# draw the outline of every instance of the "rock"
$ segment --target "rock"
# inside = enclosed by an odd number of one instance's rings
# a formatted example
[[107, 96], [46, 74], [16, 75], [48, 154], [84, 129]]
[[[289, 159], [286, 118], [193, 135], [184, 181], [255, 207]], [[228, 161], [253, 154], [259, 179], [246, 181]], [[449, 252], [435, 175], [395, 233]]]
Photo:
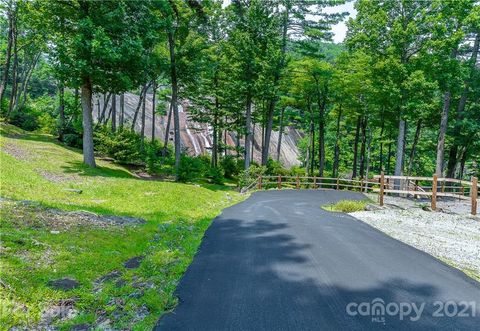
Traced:
[[74, 193], [81, 194], [83, 191], [79, 189], [65, 188], [64, 187], [63, 191], [71, 192]]
[[122, 272], [118, 270], [115, 270], [111, 272], [103, 276], [102, 276], [95, 281], [97, 283], [102, 283], [110, 280], [115, 279], [121, 276], [122, 274]]
[[378, 205], [370, 204], [366, 204], [364, 208], [365, 211], [375, 211], [383, 209], [384, 208]]
[[47, 285], [55, 289], [60, 289], [65, 291], [74, 289], [80, 286], [79, 282], [73, 279], [67, 278], [63, 278], [61, 279], [53, 280], [48, 282]]
[[139, 267], [144, 258], [144, 256], [137, 256], [128, 260], [124, 263], [124, 267], [128, 269], [134, 269]]
[[95, 330], [107, 331], [114, 330], [111, 327], [111, 321], [108, 319], [106, 319], [102, 321], [97, 325], [96, 324]]
[[142, 297], [144, 293], [144, 291], [142, 290], [138, 290], [140, 291], [135, 291], [128, 295], [129, 298], [132, 298], [137, 299]]
[[58, 234], [61, 232], [57, 230], [51, 230], [50, 233], [53, 234]]
[[124, 287], [127, 283], [125, 280], [121, 279], [119, 280], [115, 283], [115, 286], [118, 288]]
[[70, 331], [87, 331], [92, 330], [92, 328], [89, 324], [83, 323], [84, 324], [79, 324], [75, 325], [70, 328]]

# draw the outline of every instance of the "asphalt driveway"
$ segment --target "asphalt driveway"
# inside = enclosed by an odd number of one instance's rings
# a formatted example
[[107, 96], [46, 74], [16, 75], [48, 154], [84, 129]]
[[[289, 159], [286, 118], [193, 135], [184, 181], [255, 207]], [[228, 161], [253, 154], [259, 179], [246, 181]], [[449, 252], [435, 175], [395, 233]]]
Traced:
[[245, 201], [227, 209], [215, 219], [207, 231], [197, 254], [177, 288], [179, 304], [173, 312], [164, 314], [154, 330], [359, 330], [382, 329], [429, 330], [480, 330], [480, 284], [429, 255], [393, 239], [364, 223], [345, 214], [323, 211], [320, 206], [343, 199], [362, 199], [363, 195], [351, 192], [311, 190], [258, 191]]

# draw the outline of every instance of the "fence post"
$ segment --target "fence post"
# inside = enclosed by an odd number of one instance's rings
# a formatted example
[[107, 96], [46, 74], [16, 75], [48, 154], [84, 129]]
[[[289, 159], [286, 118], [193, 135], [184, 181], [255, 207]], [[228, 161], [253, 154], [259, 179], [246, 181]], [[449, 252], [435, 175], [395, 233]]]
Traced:
[[[418, 188], [418, 185], [419, 181], [417, 180], [415, 180], [414, 187], [414, 191], [416, 192]], [[414, 195], [414, 199], [418, 199], [419, 196], [418, 195]]]
[[314, 177], [314, 181], [313, 188], [316, 189], [317, 187], [317, 179], [315, 175]]
[[432, 210], [436, 210], [437, 189], [437, 181], [438, 177], [435, 173], [433, 176], [432, 189], [431, 207]]
[[296, 189], [299, 189], [300, 187], [299, 179], [299, 175], [297, 175], [296, 180]]
[[280, 189], [281, 189], [282, 183], [281, 175], [278, 175], [278, 181], [277, 188]]
[[261, 174], [258, 178], [258, 189], [261, 190], [262, 188], [262, 178]]
[[337, 178], [336, 183], [336, 190], [339, 190], [339, 178]]
[[383, 206], [384, 204], [384, 183], [385, 185], [384, 178], [384, 173], [382, 170], [380, 180], [380, 191], [379, 200], [380, 206]]
[[477, 211], [477, 207], [478, 185], [478, 178], [476, 177], [472, 177], [471, 199], [471, 213], [472, 215], [476, 215]]

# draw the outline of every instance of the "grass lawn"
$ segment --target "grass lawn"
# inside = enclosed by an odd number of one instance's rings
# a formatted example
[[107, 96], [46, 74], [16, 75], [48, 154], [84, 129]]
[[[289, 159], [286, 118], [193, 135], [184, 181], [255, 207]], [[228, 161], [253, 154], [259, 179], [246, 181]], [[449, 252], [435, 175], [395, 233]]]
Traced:
[[[6, 330], [15, 325], [29, 329], [45, 321], [45, 312], [53, 308], [73, 303], [72, 315], [51, 321], [65, 331], [78, 324], [96, 325], [103, 323], [116, 329], [150, 330], [162, 313], [176, 305], [173, 293], [180, 278], [193, 258], [204, 232], [212, 220], [224, 208], [242, 199], [240, 195], [221, 186], [209, 185], [193, 185], [141, 180], [134, 177], [123, 167], [98, 159], [98, 168], [94, 169], [83, 166], [81, 153], [77, 150], [65, 148], [49, 136], [22, 132], [20, 129], [1, 123], [0, 164], [1, 197], [16, 200], [38, 201], [38, 206], [29, 202], [24, 204], [8, 200], [1, 201], [0, 231], [1, 235], [0, 258], [0, 330]], [[96, 224], [92, 222], [60, 222], [61, 216], [51, 218], [52, 208], [67, 211], [85, 211], [101, 215], [129, 216], [147, 220], [144, 224], [121, 226]], [[47, 282], [65, 277], [77, 280], [81, 286], [68, 291], [53, 289]], [[138, 269], [125, 269], [123, 263], [134, 256], [145, 256]], [[115, 270], [120, 271], [121, 277], [97, 285], [95, 280]], [[69, 189], [82, 190], [81, 195]]]

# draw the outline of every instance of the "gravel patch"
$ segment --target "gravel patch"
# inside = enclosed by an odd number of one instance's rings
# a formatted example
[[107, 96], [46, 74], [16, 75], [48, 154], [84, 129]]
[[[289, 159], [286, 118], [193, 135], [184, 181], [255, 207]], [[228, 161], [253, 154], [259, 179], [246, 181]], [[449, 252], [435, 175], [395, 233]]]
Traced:
[[29, 152], [21, 148], [20, 148], [15, 144], [6, 143], [1, 147], [2, 151], [17, 159], [17, 160], [24, 161], [30, 161], [34, 159], [33, 155]]
[[363, 211], [351, 213], [351, 215], [382, 231], [394, 238], [415, 247], [436, 257], [480, 279], [480, 217], [469, 215], [470, 207], [467, 202], [455, 200], [438, 201], [437, 206], [439, 211], [434, 212], [421, 209], [429, 204], [429, 200], [419, 201], [411, 199], [392, 197], [385, 197], [385, 207], [379, 210]]

